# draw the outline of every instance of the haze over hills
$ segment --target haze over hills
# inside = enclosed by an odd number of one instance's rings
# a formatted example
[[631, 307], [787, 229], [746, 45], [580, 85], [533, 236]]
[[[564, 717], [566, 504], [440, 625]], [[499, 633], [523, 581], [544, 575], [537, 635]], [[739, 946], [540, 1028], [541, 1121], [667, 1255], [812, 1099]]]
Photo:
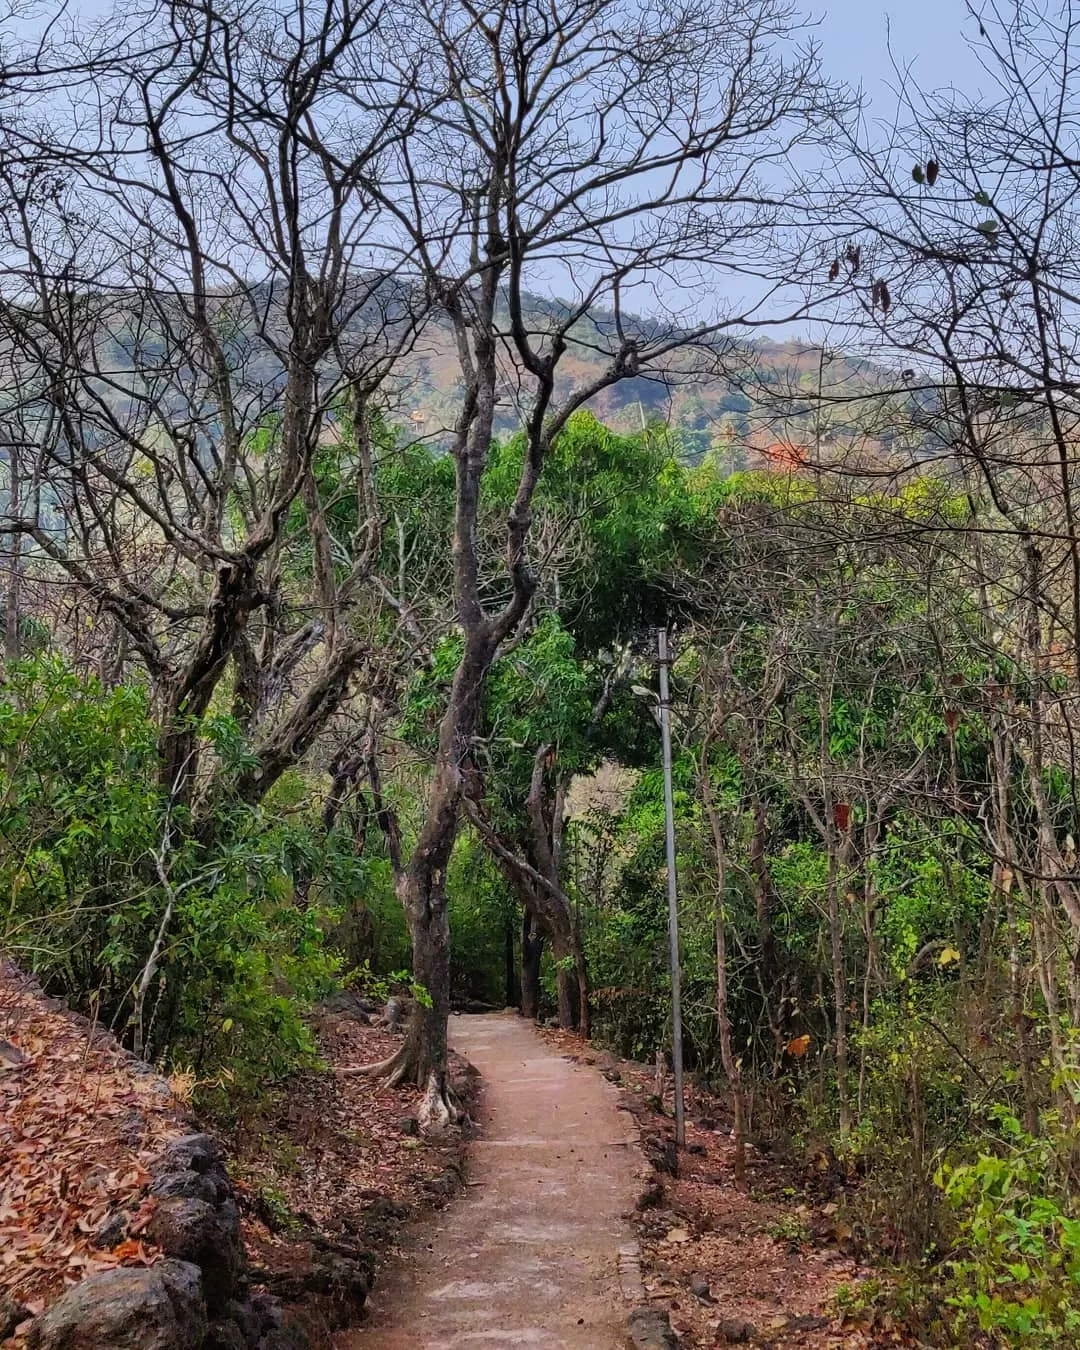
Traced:
[[[619, 431], [632, 432], [661, 421], [678, 435], [682, 455], [695, 462], [711, 452], [721, 453], [736, 465], [777, 446], [807, 447], [816, 442], [823, 448], [860, 446], [878, 454], [889, 449], [896, 433], [886, 425], [868, 439], [867, 404], [871, 397], [901, 388], [903, 377], [884, 366], [838, 352], [826, 355], [810, 342], [793, 339], [780, 342], [759, 339], [734, 344], [723, 364], [726, 374], [693, 373], [684, 353], [682, 372], [625, 379], [594, 397], [588, 405], [602, 421]], [[451, 335], [445, 325], [430, 324], [407, 361], [395, 416], [416, 434], [436, 444], [446, 439], [457, 413], [461, 378]], [[592, 335], [604, 333], [610, 318], [602, 313], [589, 316], [590, 333], [573, 330], [571, 345], [561, 363], [556, 391], [565, 395], [594, 381], [610, 359]], [[499, 394], [496, 422], [500, 434], [513, 434], [522, 421], [513, 368], [508, 360]], [[532, 307], [526, 318], [530, 328], [541, 331], [554, 302], [530, 296]], [[649, 320], [628, 317], [624, 326], [648, 333]]]
[[[818, 453], [824, 459], [855, 450], [878, 461], [894, 447], [898, 433], [881, 396], [904, 385], [901, 376], [884, 366], [841, 353], [827, 354], [805, 340], [730, 342], [718, 374], [684, 351], [675, 371], [622, 380], [592, 398], [587, 406], [615, 431], [632, 432], [660, 423], [677, 437], [679, 456], [693, 463], [713, 454], [732, 469], [766, 461], [786, 469]], [[103, 370], [116, 377], [103, 396], [115, 410], [139, 420], [147, 415], [146, 394], [153, 388], [159, 413], [171, 408], [182, 422], [193, 415], [212, 438], [215, 419], [205, 374], [198, 371], [197, 342], [183, 296], [167, 299], [113, 294], [103, 303], [88, 328]], [[388, 418], [437, 449], [447, 444], [460, 407], [461, 373], [449, 323], [429, 317], [408, 353], [396, 365], [383, 390]], [[283, 374], [275, 346], [285, 327], [271, 286], [258, 285], [248, 292], [219, 295], [218, 326], [238, 390], [246, 390], [246, 420], [252, 428], [280, 404]], [[616, 317], [600, 309], [571, 328], [568, 349], [559, 367], [556, 400], [594, 382], [610, 362]], [[400, 333], [410, 321], [408, 293], [390, 278], [370, 289], [349, 327], [343, 347], [377, 341], [379, 332]], [[523, 420], [516, 373], [507, 354], [497, 395], [496, 431], [511, 436]], [[567, 313], [561, 302], [528, 295], [525, 325], [539, 336]], [[622, 329], [652, 341], [665, 333], [654, 320], [627, 314]], [[26, 381], [14, 377], [8, 387], [27, 389]], [[881, 405], [879, 417], [868, 414], [870, 403]]]

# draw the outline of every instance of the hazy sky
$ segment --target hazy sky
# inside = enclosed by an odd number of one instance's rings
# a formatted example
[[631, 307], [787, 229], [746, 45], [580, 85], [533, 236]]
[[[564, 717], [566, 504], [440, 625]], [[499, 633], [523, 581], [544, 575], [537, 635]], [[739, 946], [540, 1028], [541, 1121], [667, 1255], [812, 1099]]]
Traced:
[[804, 11], [820, 18], [816, 33], [822, 47], [823, 64], [830, 75], [853, 84], [862, 84], [871, 102], [870, 115], [888, 118], [896, 104], [890, 88], [896, 86], [896, 76], [890, 64], [889, 44], [896, 63], [902, 68], [910, 65], [912, 75], [925, 90], [952, 85], [971, 93], [979, 88], [981, 72], [963, 37], [977, 32], [963, 0], [805, 0]]

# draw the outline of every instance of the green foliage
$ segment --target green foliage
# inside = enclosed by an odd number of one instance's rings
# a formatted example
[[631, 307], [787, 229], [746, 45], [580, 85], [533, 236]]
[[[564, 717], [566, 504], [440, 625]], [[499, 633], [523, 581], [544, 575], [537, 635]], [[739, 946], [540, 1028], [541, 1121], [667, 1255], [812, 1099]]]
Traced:
[[958, 1219], [957, 1256], [948, 1263], [954, 1285], [946, 1300], [956, 1311], [956, 1330], [962, 1334], [975, 1327], [998, 1336], [1011, 1347], [1055, 1347], [1075, 1343], [1080, 1332], [1080, 1219], [1061, 1162], [1076, 1142], [1073, 1132], [1061, 1131], [1059, 1120], [1049, 1135], [1032, 1139], [1013, 1115], [1000, 1108], [992, 1113], [1002, 1134], [1002, 1151], [981, 1153], [973, 1162], [944, 1167], [938, 1179]]
[[472, 832], [464, 832], [459, 838], [451, 861], [447, 884], [449, 900], [448, 914], [451, 930], [451, 977], [453, 996], [460, 1001], [474, 1000], [500, 1007], [506, 1003], [506, 949], [508, 931], [513, 944], [519, 922], [518, 908], [485, 849]]
[[[172, 896], [173, 908], [142, 1016], [146, 1051], [160, 1061], [193, 1067], [200, 1079], [224, 1084], [230, 1096], [311, 1058], [314, 1049], [301, 1015], [334, 981], [339, 962], [324, 940], [325, 907], [295, 903], [294, 879], [312, 863], [311, 835], [288, 814], [276, 815], [272, 797], [262, 809], [233, 807], [198, 833], [181, 814], [169, 818], [159, 786], [156, 735], [143, 690], [133, 685], [110, 689], [80, 679], [53, 660], [10, 667], [0, 697], [0, 834], [0, 885], [4, 899], [3, 945], [37, 972], [48, 990], [68, 996], [126, 1037], [132, 1032], [138, 985]], [[221, 720], [211, 729], [221, 753], [238, 744], [234, 729]]]

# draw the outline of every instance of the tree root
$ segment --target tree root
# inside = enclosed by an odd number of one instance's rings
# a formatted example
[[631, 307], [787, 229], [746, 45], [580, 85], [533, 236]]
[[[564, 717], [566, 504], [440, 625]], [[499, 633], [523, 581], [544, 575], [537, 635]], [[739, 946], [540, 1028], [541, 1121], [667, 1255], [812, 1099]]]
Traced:
[[467, 1119], [467, 1115], [448, 1083], [445, 1075], [432, 1070], [428, 1075], [426, 1088], [418, 1113], [418, 1121], [421, 1129], [426, 1131], [437, 1130], [453, 1125], [463, 1124]]
[[360, 1076], [374, 1078], [385, 1078], [389, 1086], [396, 1087], [407, 1081], [411, 1077], [416, 1082], [415, 1061], [408, 1039], [389, 1056], [383, 1060], [365, 1065], [337, 1068], [337, 1074], [342, 1077]]
[[418, 1086], [424, 1085], [424, 1092], [417, 1114], [419, 1126], [424, 1132], [440, 1130], [452, 1125], [460, 1125], [468, 1122], [468, 1116], [449, 1084], [446, 1073], [430, 1070], [424, 1079], [417, 1069], [416, 1058], [407, 1040], [394, 1053], [383, 1060], [370, 1064], [338, 1068], [336, 1072], [341, 1077], [385, 1078], [388, 1086], [395, 1087], [411, 1081]]

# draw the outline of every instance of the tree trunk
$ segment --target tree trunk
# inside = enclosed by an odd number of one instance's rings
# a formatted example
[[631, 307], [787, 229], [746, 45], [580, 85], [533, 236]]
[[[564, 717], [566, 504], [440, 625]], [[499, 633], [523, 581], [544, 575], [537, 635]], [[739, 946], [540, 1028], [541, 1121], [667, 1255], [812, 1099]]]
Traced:
[[[414, 980], [420, 987], [402, 1047], [386, 1060], [349, 1071], [372, 1076], [387, 1076], [392, 1084], [413, 1081], [425, 1091], [419, 1114], [421, 1124], [439, 1126], [460, 1121], [463, 1115], [449, 1084], [447, 1030], [450, 1008], [450, 943], [445, 878], [456, 838], [466, 773], [472, 773], [470, 755], [486, 675], [493, 656], [493, 648], [486, 630], [466, 641], [441, 725], [439, 744], [425, 810], [424, 821], [407, 863], [398, 870], [397, 890], [404, 909], [412, 943]], [[400, 848], [400, 834], [392, 812], [387, 811], [385, 829], [393, 848]]]
[[578, 1023], [578, 1006], [577, 983], [574, 971], [561, 964], [556, 967], [558, 1015], [560, 1028], [564, 1030], [575, 1030]]
[[726, 913], [727, 869], [727, 853], [720, 816], [716, 807], [709, 775], [710, 739], [707, 734], [702, 746], [699, 779], [701, 797], [712, 836], [716, 871], [715, 938], [717, 985], [717, 1013], [722, 1065], [731, 1091], [733, 1115], [734, 1173], [737, 1183], [745, 1179], [745, 1124], [744, 1095], [740, 1068], [732, 1047], [729, 992], [728, 987]]
[[508, 1008], [517, 1006], [519, 1001], [514, 930], [514, 921], [512, 915], [508, 913], [505, 918], [504, 931], [504, 1006]]
[[574, 937], [574, 949], [577, 984], [578, 1029], [586, 1039], [591, 1033], [591, 1024], [589, 1002], [589, 987], [587, 965], [579, 926], [575, 918]]
[[843, 849], [830, 840], [828, 847], [828, 921], [832, 979], [837, 1092], [839, 1108], [839, 1127], [841, 1139], [847, 1141], [851, 1125], [848, 1074], [847, 990], [844, 958], [842, 912], [840, 891], [845, 879], [842, 855]]
[[447, 1025], [450, 1011], [450, 948], [445, 896], [421, 877], [415, 877], [407, 892], [413, 953], [413, 980], [422, 987], [414, 1001], [404, 1043], [406, 1072], [411, 1070], [413, 1079], [425, 1092], [420, 1114], [426, 1123], [449, 1123], [461, 1118], [448, 1081]]
[[526, 907], [522, 914], [521, 943], [521, 1012], [524, 1017], [535, 1020], [539, 1017], [540, 1005], [540, 974], [544, 937], [534, 913]]
[[[8, 534], [9, 556], [8, 586], [5, 600], [4, 625], [4, 657], [9, 662], [15, 662], [20, 654], [19, 627], [20, 603], [20, 576], [22, 535], [16, 527]], [[17, 521], [21, 503], [21, 489], [19, 452], [13, 438], [8, 445], [9, 487], [9, 513], [13, 521]]]
[[550, 932], [556, 963], [560, 1028], [569, 1030], [588, 1023], [588, 984], [584, 953], [578, 933], [573, 907], [561, 884], [560, 872], [564, 801], [561, 778], [553, 796], [547, 791], [547, 772], [556, 760], [555, 746], [542, 744], [535, 753], [532, 778], [526, 806], [531, 826], [531, 847], [537, 870], [549, 885], [537, 890], [537, 906]]

